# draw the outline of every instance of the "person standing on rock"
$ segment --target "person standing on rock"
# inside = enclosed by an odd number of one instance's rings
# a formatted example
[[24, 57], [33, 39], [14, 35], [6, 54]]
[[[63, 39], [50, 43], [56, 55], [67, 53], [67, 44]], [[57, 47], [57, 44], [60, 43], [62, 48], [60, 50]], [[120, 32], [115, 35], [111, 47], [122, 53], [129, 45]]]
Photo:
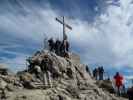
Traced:
[[95, 70], [95, 79], [98, 80], [99, 76], [99, 69], [97, 67]]
[[69, 50], [69, 46], [70, 46], [68, 41], [67, 40], [63, 40], [62, 45], [61, 43], [61, 48], [60, 49], [63, 57], [69, 56], [68, 55]]
[[58, 55], [60, 55], [61, 51], [60, 53], [61, 41], [58, 39], [57, 38], [55, 45], [55, 53]]
[[98, 75], [99, 73], [98, 68], [95, 68], [93, 71], [93, 76], [97, 81], [98, 79]]
[[99, 80], [103, 80], [104, 72], [104, 71], [103, 67], [99, 67]]
[[129, 100], [133, 100], [133, 87], [132, 87], [128, 89], [127, 92], [127, 93]]
[[96, 80], [96, 67], [93, 71], [93, 76]]
[[68, 52], [69, 52], [69, 44], [68, 40], [64, 40], [65, 51]]
[[86, 66], [86, 71], [91, 77], [91, 72], [87, 64]]
[[50, 72], [51, 72], [52, 62], [50, 58], [48, 58], [48, 55], [44, 55], [44, 57], [41, 63], [41, 69], [43, 73], [43, 81], [45, 86], [48, 87], [46, 86], [51, 87], [52, 87], [51, 77]]
[[123, 85], [123, 76], [119, 74], [119, 73], [118, 71], [114, 77], [115, 83], [115, 84], [117, 91], [117, 93], [120, 97], [121, 93], [121, 88]]
[[54, 48], [55, 44], [53, 38], [50, 38], [48, 41], [49, 46], [49, 50], [52, 51], [54, 51]]

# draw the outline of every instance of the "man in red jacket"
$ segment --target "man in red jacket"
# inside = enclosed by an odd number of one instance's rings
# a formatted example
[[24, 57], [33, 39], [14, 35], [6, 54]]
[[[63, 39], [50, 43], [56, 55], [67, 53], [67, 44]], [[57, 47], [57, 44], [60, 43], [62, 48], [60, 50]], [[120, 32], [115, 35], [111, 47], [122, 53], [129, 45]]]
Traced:
[[116, 89], [117, 87], [117, 92], [120, 97], [121, 94], [121, 90], [120, 90], [123, 85], [123, 76], [119, 74], [119, 73], [118, 71], [114, 77], [115, 83]]

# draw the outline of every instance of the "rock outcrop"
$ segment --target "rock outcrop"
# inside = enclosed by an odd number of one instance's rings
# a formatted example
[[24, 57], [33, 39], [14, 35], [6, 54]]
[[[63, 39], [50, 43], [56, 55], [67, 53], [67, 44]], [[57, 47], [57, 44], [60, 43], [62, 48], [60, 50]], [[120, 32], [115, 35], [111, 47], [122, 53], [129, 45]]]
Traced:
[[[95, 84], [95, 80], [92, 79], [90, 75], [86, 70], [86, 65], [80, 63], [80, 61], [78, 57], [76, 57], [76, 59], [74, 59], [74, 57], [70, 56], [70, 58], [65, 58], [58, 56], [54, 53], [47, 51], [42, 51], [34, 55], [30, 58], [30, 60], [33, 65], [29, 66], [28, 73], [27, 71], [19, 72], [15, 78], [14, 76], [13, 82], [9, 82], [11, 81], [6, 79], [9, 76], [2, 78], [1, 76], [0, 78], [3, 82], [2, 83], [4, 87], [9, 92], [5, 92], [7, 93], [7, 100], [126, 100], [126, 99], [118, 97], [117, 97], [113, 94], [111, 94], [105, 90], [101, 88], [100, 88]], [[42, 67], [41, 65], [41, 61], [44, 60], [44, 56], [46, 56], [47, 54], [47, 58], [51, 60], [49, 61], [52, 61], [52, 66], [50, 66], [50, 69], [47, 69], [49, 73], [50, 74], [48, 74], [50, 78], [47, 80], [50, 80], [51, 84], [51, 86], [46, 86], [46, 84], [44, 84], [43, 72], [38, 71], [40, 75], [39, 76], [35, 76], [38, 75], [34, 73], [36, 68], [35, 65]], [[14, 89], [14, 86], [18, 87]], [[41, 69], [40, 67], [39, 71]], [[78, 60], [76, 61], [77, 58]]]

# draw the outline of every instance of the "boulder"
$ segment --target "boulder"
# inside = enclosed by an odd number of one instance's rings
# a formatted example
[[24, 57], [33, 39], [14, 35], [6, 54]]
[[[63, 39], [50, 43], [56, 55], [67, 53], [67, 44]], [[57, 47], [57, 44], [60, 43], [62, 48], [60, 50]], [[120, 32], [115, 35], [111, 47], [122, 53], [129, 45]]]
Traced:
[[112, 85], [112, 82], [109, 80], [100, 80], [102, 81], [97, 81], [96, 83], [99, 87], [100, 88], [106, 89], [105, 90], [110, 92], [111, 93], [115, 93], [115, 91]]
[[[19, 73], [20, 80], [14, 83], [20, 82], [24, 87], [23, 89], [19, 89], [15, 91], [12, 91], [12, 94], [10, 94], [8, 99], [6, 100], [128, 100], [120, 97], [116, 97], [115, 95], [111, 94], [107, 91], [104, 90], [105, 87], [110, 89], [110, 82], [109, 85], [104, 83], [106, 83], [105, 81], [95, 84], [96, 81], [92, 79], [90, 75], [86, 70], [86, 65], [82, 64], [81, 64], [79, 59], [75, 57], [65, 58], [58, 56], [55, 53], [47, 51], [42, 51], [36, 54], [31, 57], [32, 58], [30, 62], [36, 64], [31, 66], [29, 67], [36, 67], [34, 66], [36, 65], [41, 67], [40, 65], [39, 65], [42, 59], [44, 60], [44, 56], [48, 55], [47, 56], [52, 62], [53, 63], [49, 66], [51, 67], [47, 69], [47, 71], [41, 71], [42, 74], [39, 75], [41, 75], [43, 80], [37, 78], [35, 73], [33, 73], [34, 71], [31, 73], [32, 68], [31, 69], [29, 68], [29, 72], [23, 71]], [[52, 86], [45, 88], [44, 80], [45, 81], [46, 80], [50, 81]], [[43, 79], [44, 77], [44, 73], [45, 75], [47, 79]], [[50, 74], [47, 74], [48, 71]], [[6, 86], [6, 85], [7, 84], [3, 85]], [[12, 89], [11, 86], [10, 89]], [[39, 71], [40, 73], [40, 68]]]
[[14, 91], [15, 88], [13, 84], [7, 84], [6, 89], [9, 91]]
[[0, 89], [5, 89], [7, 85], [7, 84], [4, 80], [0, 79]]

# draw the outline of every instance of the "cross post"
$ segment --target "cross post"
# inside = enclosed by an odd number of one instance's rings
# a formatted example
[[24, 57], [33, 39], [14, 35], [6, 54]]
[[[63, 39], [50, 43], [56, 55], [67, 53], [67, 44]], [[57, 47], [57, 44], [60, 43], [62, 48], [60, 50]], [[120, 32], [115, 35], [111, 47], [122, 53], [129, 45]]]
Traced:
[[66, 30], [65, 32], [65, 27], [66, 27], [71, 30], [72, 30], [72, 27], [65, 23], [65, 19], [63, 15], [63, 21], [57, 18], [56, 17], [56, 21], [57, 21], [61, 24], [63, 25], [63, 40], [66, 40], [67, 39]]

